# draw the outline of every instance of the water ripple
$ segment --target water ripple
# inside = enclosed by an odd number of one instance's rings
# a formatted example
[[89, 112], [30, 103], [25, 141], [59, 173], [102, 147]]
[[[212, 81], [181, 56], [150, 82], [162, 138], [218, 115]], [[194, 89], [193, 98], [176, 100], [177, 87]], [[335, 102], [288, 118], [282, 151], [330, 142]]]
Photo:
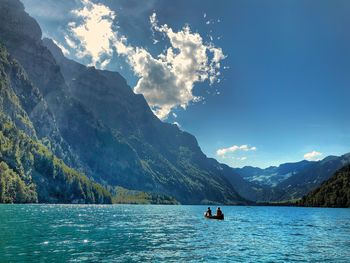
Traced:
[[223, 207], [225, 214], [225, 221], [206, 220], [202, 217], [205, 206], [142, 206], [120, 205], [107, 206], [83, 205], [0, 205], [0, 254], [4, 262], [138, 262], [143, 261], [150, 262], [207, 262], [212, 261], [233, 262], [347, 262], [350, 257], [350, 209], [323, 209], [276, 207], [231, 207]]

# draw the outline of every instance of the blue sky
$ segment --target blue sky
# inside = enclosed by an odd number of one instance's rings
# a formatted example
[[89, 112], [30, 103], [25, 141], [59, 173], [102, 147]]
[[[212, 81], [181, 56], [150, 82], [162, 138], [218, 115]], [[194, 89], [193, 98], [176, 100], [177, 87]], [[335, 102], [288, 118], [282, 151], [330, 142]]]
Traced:
[[[344, 1], [240, 0], [214, 1], [210, 0], [174, 1], [138, 1], [134, 0], [112, 1], [91, 0], [90, 4], [105, 6], [114, 13], [113, 28], [119, 36], [127, 37], [126, 47], [140, 47], [154, 58], [172, 45], [167, 37], [170, 29], [175, 33], [184, 32], [183, 27], [187, 24], [191, 30], [190, 38], [199, 33], [202, 40], [200, 47], [208, 50], [212, 47], [222, 51], [226, 58], [220, 60], [219, 75], [212, 86], [208, 80], [190, 82], [191, 93], [187, 99], [179, 101], [173, 93], [181, 86], [165, 85], [166, 98], [171, 100], [166, 121], [179, 123], [182, 129], [195, 135], [203, 151], [209, 156], [235, 167], [247, 165], [264, 167], [305, 159], [317, 159], [332, 155], [340, 155], [350, 151], [350, 35], [349, 31], [350, 21], [350, 1]], [[78, 57], [63, 38], [73, 31], [70, 22], [81, 23], [82, 18], [71, 10], [81, 10], [90, 1], [56, 1], [22, 0], [28, 13], [37, 19], [45, 35], [51, 37], [70, 51], [67, 56], [85, 64], [91, 64], [91, 56]], [[138, 85], [140, 77], [140, 69], [127, 59], [129, 53], [118, 55], [113, 51], [106, 69], [121, 72], [132, 88]], [[143, 81], [137, 91], [141, 93], [151, 91], [142, 87], [149, 85], [153, 87], [157, 77], [148, 81]], [[158, 101], [152, 96], [161, 89], [161, 84], [158, 90], [153, 90], [147, 99], [155, 105], [165, 105], [165, 100]], [[157, 25], [151, 28], [150, 15], [156, 13]], [[189, 76], [184, 71], [177, 75], [176, 83]], [[191, 95], [203, 98], [199, 101], [191, 100]], [[146, 68], [155, 65], [151, 63], [145, 63]], [[181, 108], [180, 103], [186, 103], [186, 109]], [[212, 60], [212, 53], [207, 58]]]

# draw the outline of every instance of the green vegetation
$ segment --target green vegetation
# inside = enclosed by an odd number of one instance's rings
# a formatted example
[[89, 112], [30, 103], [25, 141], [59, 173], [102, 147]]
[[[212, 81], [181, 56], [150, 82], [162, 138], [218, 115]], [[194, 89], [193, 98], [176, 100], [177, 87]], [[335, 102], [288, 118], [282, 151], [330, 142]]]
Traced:
[[2, 113], [0, 113], [0, 160], [1, 164], [0, 169], [0, 183], [1, 202], [11, 203], [36, 202], [63, 203], [111, 203], [111, 196], [109, 192], [100, 185], [91, 181], [85, 176], [70, 168], [61, 160], [55, 156], [44, 146], [37, 141], [30, 138], [25, 133], [21, 131]]
[[[13, 90], [8, 87], [11, 87], [9, 74], [17, 75], [20, 72], [19, 67], [16, 62], [10, 59], [7, 51], [5, 47], [0, 44], [0, 110], [11, 117], [12, 121], [19, 127], [23, 130], [27, 132], [27, 134], [35, 135], [34, 127], [29, 118], [27, 114], [20, 105], [20, 101]], [[17, 77], [23, 77], [22, 75]]]
[[24, 180], [16, 173], [11, 169], [8, 166], [5, 162], [1, 161], [0, 164], [0, 203], [33, 203], [37, 202], [37, 194], [35, 190], [35, 185], [32, 183], [26, 184]]
[[[69, 167], [38, 140], [34, 126], [26, 110], [30, 112], [37, 106], [41, 99], [38, 92], [27, 79], [26, 73], [16, 61], [12, 59], [4, 46], [0, 45], [0, 166], [0, 203], [29, 203], [38, 202], [61, 203], [111, 203], [111, 194], [104, 188], [100, 185], [91, 181], [85, 176], [79, 173], [75, 170]], [[45, 127], [47, 119], [37, 120]], [[43, 116], [41, 113], [37, 116]]]
[[120, 204], [165, 204], [169, 205], [180, 204], [174, 198], [164, 195], [160, 194], [150, 193], [140, 191], [130, 190], [120, 187], [115, 187], [112, 192], [114, 194], [112, 199], [113, 203]]
[[329, 207], [350, 207], [350, 164], [341, 169], [336, 172], [330, 179], [326, 181], [319, 187], [307, 195], [303, 197], [301, 201], [297, 202], [297, 205], [306, 206]]

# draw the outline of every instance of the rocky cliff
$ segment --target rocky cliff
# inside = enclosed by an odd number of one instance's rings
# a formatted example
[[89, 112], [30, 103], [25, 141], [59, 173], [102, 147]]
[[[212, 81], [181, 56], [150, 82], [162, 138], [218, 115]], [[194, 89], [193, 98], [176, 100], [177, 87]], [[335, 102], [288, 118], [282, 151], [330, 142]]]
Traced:
[[[124, 78], [115, 72], [99, 70], [79, 64], [64, 57], [56, 46], [49, 40], [42, 40], [40, 26], [24, 10], [23, 5], [17, 0], [0, 0], [0, 41], [5, 45], [12, 57], [16, 59], [26, 73], [26, 77], [32, 85], [32, 92], [36, 93], [26, 112], [34, 127], [26, 127], [28, 135], [31, 131], [56, 155], [74, 168], [85, 173], [96, 181], [107, 186], [120, 186], [130, 189], [152, 192], [173, 196], [182, 203], [221, 203], [232, 204], [245, 202], [224, 176], [217, 162], [207, 158], [202, 152], [194, 136], [182, 131], [175, 125], [162, 122], [153, 114], [142, 95], [136, 95], [127, 84]], [[23, 93], [23, 104], [27, 99], [28, 94]]]

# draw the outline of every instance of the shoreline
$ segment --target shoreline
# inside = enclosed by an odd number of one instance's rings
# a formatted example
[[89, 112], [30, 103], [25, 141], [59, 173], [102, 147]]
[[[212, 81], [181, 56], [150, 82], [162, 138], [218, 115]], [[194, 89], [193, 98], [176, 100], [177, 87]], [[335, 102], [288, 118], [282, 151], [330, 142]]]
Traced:
[[0, 205], [53, 205], [86, 206], [114, 206], [121, 205], [144, 206], [205, 206], [203, 207], [210, 206], [233, 207], [235, 206], [240, 207], [244, 207], [244, 206], [248, 208], [255, 207], [285, 207], [308, 208], [341, 208], [345, 209], [350, 207], [346, 207], [326, 206], [309, 206], [299, 205], [288, 203], [284, 204], [262, 203], [252, 204], [248, 205], [238, 204], [234, 205], [218, 204], [167, 204], [153, 204], [131, 203], [124, 203], [102, 204], [98, 204], [66, 203], [0, 203]]

